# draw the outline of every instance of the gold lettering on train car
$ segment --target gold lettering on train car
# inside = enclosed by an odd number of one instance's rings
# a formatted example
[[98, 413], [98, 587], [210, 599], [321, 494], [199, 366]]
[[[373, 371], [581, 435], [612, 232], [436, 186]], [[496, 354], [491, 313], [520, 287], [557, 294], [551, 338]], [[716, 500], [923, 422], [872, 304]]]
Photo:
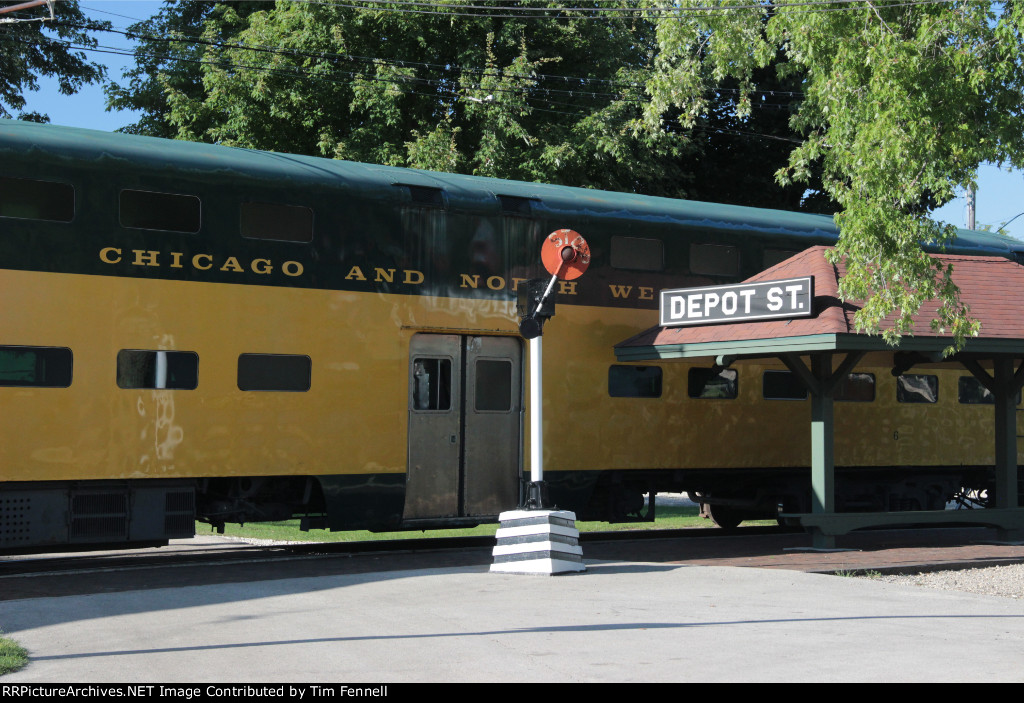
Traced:
[[515, 278], [515, 276], [512, 280], [512, 290], [517, 291], [520, 283], [524, 282], [529, 279], [519, 278]]
[[[184, 268], [183, 261], [185, 254], [181, 252], [162, 252], [158, 250], [133, 249], [131, 264], [135, 266]], [[125, 262], [122, 249], [117, 247], [105, 247], [99, 250], [98, 256], [103, 263], [114, 265]], [[193, 255], [190, 260], [192, 268], [203, 271], [212, 269], [217, 263], [214, 255], [203, 253]], [[274, 270], [273, 260], [264, 258], [251, 259], [247, 265], [251, 272], [262, 275], [271, 274]], [[247, 267], [236, 256], [229, 256], [218, 267], [218, 271], [232, 271], [238, 273], [245, 273]], [[298, 261], [286, 261], [281, 264], [280, 271], [290, 277], [302, 276], [305, 267]], [[406, 282], [416, 284], [423, 282], [423, 274], [416, 271], [406, 271]], [[164, 264], [160, 258], [165, 254], [170, 255], [170, 264]], [[359, 267], [353, 267], [356, 276], [363, 276]]]
[[[405, 270], [405, 276], [404, 283], [412, 285], [418, 285], [424, 283], [424, 275], [422, 272], [415, 270]], [[414, 273], [416, 277], [415, 281], [413, 277]]]
[[499, 276], [492, 276], [487, 279], [486, 283], [488, 288], [492, 290], [500, 290], [505, 288], [506, 284], [505, 279]]
[[[115, 264], [121, 262], [121, 249], [113, 247], [107, 247], [100, 250], [99, 257], [103, 262], [110, 264]], [[116, 254], [116, 258], [110, 258], [110, 253]]]
[[239, 264], [235, 257], [229, 257], [225, 262], [220, 268], [219, 271], [224, 271], [231, 270], [237, 272], [244, 272], [244, 270]]
[[577, 283], [576, 281], [570, 281], [560, 280], [558, 293], [562, 295], [576, 295], [577, 293], [576, 289]]
[[160, 266], [158, 261], [159, 251], [133, 250], [135, 257], [132, 265]]
[[376, 275], [374, 280], [377, 282], [384, 282], [393, 283], [396, 269], [385, 269], [377, 267], [375, 269]]
[[471, 287], [474, 288], [478, 288], [480, 275], [475, 275], [461, 274], [461, 280], [460, 287], [463, 288]]
[[632, 290], [632, 286], [626, 286], [609, 284], [609, 287], [614, 298], [628, 298]]
[[358, 280], [365, 281], [366, 279], [359, 266], [353, 266], [349, 272], [345, 277], [346, 280]]
[[644, 300], [653, 300], [653, 288], [649, 287], [638, 287], [639, 295], [639, 299]]

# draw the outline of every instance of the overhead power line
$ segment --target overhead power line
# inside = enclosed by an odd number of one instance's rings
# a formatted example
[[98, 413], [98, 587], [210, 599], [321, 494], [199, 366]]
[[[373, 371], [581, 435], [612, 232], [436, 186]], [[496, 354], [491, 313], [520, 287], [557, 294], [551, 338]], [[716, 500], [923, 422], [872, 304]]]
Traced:
[[[348, 86], [361, 82], [372, 82], [385, 84], [405, 95], [457, 102], [466, 98], [463, 92], [465, 88], [454, 81], [414, 77], [390, 78], [347, 71], [336, 71], [335, 75], [309, 72], [298, 67], [274, 67], [242, 64], [215, 60], [165, 55], [149, 55], [144, 58], [172, 61], [190, 64], [214, 66], [224, 70], [246, 70], [289, 78], [301, 78]], [[531, 111], [581, 118], [597, 116], [596, 110], [560, 110], [538, 105], [584, 108], [582, 104], [557, 101], [542, 93], [553, 92], [545, 88], [519, 89], [504, 89], [487, 87], [486, 91], [518, 93], [526, 100]], [[689, 128], [672, 119], [667, 119], [665, 125], [700, 133], [717, 133], [740, 137], [772, 140], [800, 144], [800, 140], [781, 136], [699, 125]], [[133, 51], [119, 47], [78, 45], [66, 40], [54, 40], [72, 49], [124, 56], [136, 56]], [[605, 94], [613, 98], [608, 105], [618, 102], [640, 108], [645, 102], [611, 94]], [[0, 36], [0, 41], [31, 43], [23, 38]], [[577, 91], [574, 96], [584, 98], [597, 96], [587, 91]], [[416, 89], [416, 86], [431, 88], [431, 93]], [[631, 120], [615, 120], [622, 125], [628, 124]], [[773, 105], [779, 109], [788, 109], [786, 105]], [[470, 86], [470, 90], [483, 90], [478, 86]], [[719, 103], [725, 107], [733, 103]], [[344, 78], [338, 77], [339, 72]]]
[[[541, 73], [518, 74], [499, 68], [468, 67], [452, 63], [444, 64], [432, 63], [403, 59], [387, 59], [329, 52], [315, 52], [277, 47], [253, 45], [191, 37], [157, 36], [134, 31], [125, 31], [108, 28], [99, 28], [79, 23], [62, 23], [66, 26], [82, 29], [93, 29], [154, 42], [177, 43], [321, 60], [340, 60], [377, 67], [386, 66], [401, 68], [422, 68], [451, 75], [472, 74], [480, 76], [529, 81], [545, 92], [567, 95], [587, 95], [595, 97], [623, 98], [622, 94], [587, 90], [581, 87], [573, 88], [541, 88], [540, 83], [544, 81], [583, 85], [591, 83], [637, 90], [644, 90], [644, 84], [618, 81], [600, 78]], [[756, 90], [753, 95], [763, 100], [766, 96], [777, 97], [802, 97], [802, 91]], [[740, 93], [740, 89], [720, 88], [715, 92], [730, 93]], [[506, 89], [494, 88], [498, 91], [515, 92], [521, 89]], [[174, 61], [177, 57], [154, 57]]]
[[[314, 80], [324, 80], [341, 85], [351, 85], [358, 82], [372, 82], [390, 84], [410, 94], [455, 98], [465, 98], [464, 92], [485, 91], [491, 93], [521, 95], [526, 99], [549, 105], [578, 106], [578, 102], [572, 103], [556, 100], [560, 96], [565, 99], [594, 100], [623, 103], [639, 106], [645, 104], [645, 100], [620, 93], [610, 93], [578, 89], [574, 90], [545, 87], [531, 80], [529, 85], [514, 87], [486, 86], [480, 84], [466, 85], [460, 82], [458, 74], [440, 77], [406, 76], [387, 77], [359, 71], [341, 70], [333, 67], [330, 74], [313, 72], [297, 66], [264, 66], [207, 58], [203, 59], [178, 55], [139, 54], [121, 47], [79, 45], [66, 40], [53, 40], [72, 49], [158, 60], [210, 66], [229, 71], [246, 70], [276, 75], [299, 76]], [[753, 101], [751, 106], [761, 109], [790, 109], [788, 104], [767, 101], [763, 99]], [[713, 97], [709, 98], [710, 105], [734, 106], [734, 100]], [[436, 89], [432, 94], [410, 89], [410, 85]], [[711, 90], [711, 92], [733, 94], [735, 89]], [[26, 39], [12, 37], [13, 42], [28, 43]], [[757, 91], [764, 98], [773, 91]]]
[[[713, 4], [689, 6], [641, 7], [601, 6], [588, 7], [578, 6], [549, 8], [524, 6], [451, 4], [410, 0], [388, 0], [375, 6], [360, 5], [342, 0], [293, 0], [305, 4], [330, 6], [365, 12], [405, 14], [418, 14], [481, 18], [512, 19], [574, 19], [607, 21], [609, 17], [601, 15], [611, 13], [620, 17], [634, 17], [654, 19], [680, 19], [697, 14], [759, 10], [764, 11], [793, 8], [810, 8], [809, 12], [845, 11], [858, 4], [865, 6], [851, 9], [865, 9], [869, 5], [863, 0], [805, 0], [801, 2], [755, 3], [731, 5]], [[905, 0], [893, 2], [871, 3], [872, 10], [924, 5], [955, 3], [962, 0]], [[380, 5], [398, 5], [399, 7], [384, 7]]]

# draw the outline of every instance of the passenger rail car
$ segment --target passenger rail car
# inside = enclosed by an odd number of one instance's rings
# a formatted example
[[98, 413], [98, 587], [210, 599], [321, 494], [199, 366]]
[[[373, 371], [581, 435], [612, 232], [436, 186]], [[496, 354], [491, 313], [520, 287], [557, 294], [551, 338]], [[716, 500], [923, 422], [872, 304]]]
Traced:
[[[540, 243], [548, 232], [569, 227], [586, 235], [593, 261], [585, 277], [557, 285], [558, 312], [545, 331], [545, 467], [553, 501], [585, 518], [620, 520], [644, 517], [644, 493], [690, 489], [711, 505], [745, 514], [801, 498], [810, 457], [803, 441], [789, 441], [789, 427], [805, 425], [805, 403], [771, 399], [789, 392], [779, 368], [748, 367], [737, 377], [694, 366], [613, 364], [612, 345], [656, 323], [658, 289], [739, 281], [811, 245], [834, 242], [838, 232], [828, 217], [434, 173], [0, 120], [0, 409], [0, 550], [121, 543], [155, 543], [193, 534], [195, 519], [214, 524], [300, 517], [307, 528], [417, 529], [492, 521], [520, 500], [524, 469], [524, 345], [517, 335], [516, 292], [524, 280], [541, 276]], [[840, 455], [862, 476], [851, 494], [887, 507], [947, 494], [964, 483], [964, 470], [992, 464], [988, 442], [932, 443], [935, 434], [950, 435], [949, 417], [968, 435], [991, 417], [955, 399], [956, 374], [936, 372], [946, 419], [937, 425], [909, 405], [899, 407], [901, 431], [917, 435], [893, 467], [892, 454], [874, 441], [891, 427], [863, 402], [837, 409]], [[993, 235], [966, 232], [954, 251], [1016, 257], [1022, 250]], [[875, 405], [896, 412], [895, 380], [880, 372], [869, 384]], [[842, 450], [843, 422], [857, 424], [861, 443]]]

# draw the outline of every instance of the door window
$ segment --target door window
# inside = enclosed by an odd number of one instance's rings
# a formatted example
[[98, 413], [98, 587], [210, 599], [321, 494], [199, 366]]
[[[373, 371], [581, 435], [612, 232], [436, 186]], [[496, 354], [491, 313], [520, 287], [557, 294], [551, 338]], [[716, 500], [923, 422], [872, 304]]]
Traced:
[[419, 358], [414, 360], [413, 377], [413, 409], [419, 411], [446, 411], [451, 409], [451, 359]]

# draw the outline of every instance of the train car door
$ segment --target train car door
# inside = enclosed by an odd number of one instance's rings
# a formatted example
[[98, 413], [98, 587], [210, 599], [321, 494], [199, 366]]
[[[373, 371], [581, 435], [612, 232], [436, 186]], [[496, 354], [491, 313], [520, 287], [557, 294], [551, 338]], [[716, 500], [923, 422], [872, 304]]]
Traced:
[[522, 348], [518, 339], [510, 337], [418, 334], [411, 339], [409, 363], [409, 430], [408, 465], [404, 519], [489, 516], [517, 507], [519, 498], [522, 419]]

